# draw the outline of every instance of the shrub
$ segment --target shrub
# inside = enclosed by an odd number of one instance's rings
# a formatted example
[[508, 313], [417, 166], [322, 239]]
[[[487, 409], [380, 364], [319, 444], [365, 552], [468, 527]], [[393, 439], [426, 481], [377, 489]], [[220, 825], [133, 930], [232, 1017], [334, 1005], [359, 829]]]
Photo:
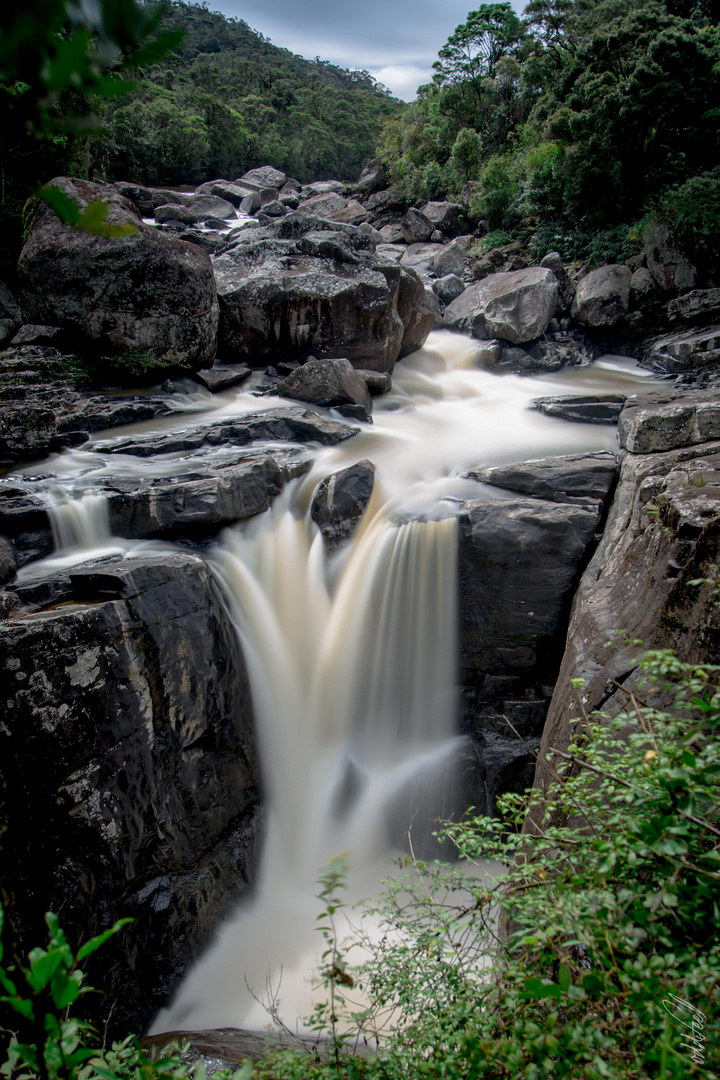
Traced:
[[[680, 663], [669, 651], [644, 656], [645, 682], [622, 715], [585, 714], [582, 699], [573, 742], [566, 752], [551, 751], [548, 791], [506, 796], [501, 802], [502, 820], [479, 818], [443, 829], [462, 854], [467, 867], [406, 861], [408, 872], [387, 884], [385, 897], [373, 908], [385, 931], [379, 944], [363, 940], [373, 956], [352, 978], [364, 987], [371, 1007], [355, 1016], [359, 1034], [380, 1040], [376, 1057], [307, 1060], [287, 1070], [276, 1060], [273, 1077], [367, 1077], [389, 1080], [442, 1077], [448, 1080], [511, 1080], [566, 1076], [596, 1080], [679, 1079], [694, 1075], [717, 1079], [720, 1062], [720, 906], [717, 899], [720, 876], [720, 667]], [[661, 690], [673, 706], [665, 710], [645, 703]], [[499, 862], [505, 871], [491, 877], [478, 860]], [[522, 832], [529, 810], [537, 826]]]

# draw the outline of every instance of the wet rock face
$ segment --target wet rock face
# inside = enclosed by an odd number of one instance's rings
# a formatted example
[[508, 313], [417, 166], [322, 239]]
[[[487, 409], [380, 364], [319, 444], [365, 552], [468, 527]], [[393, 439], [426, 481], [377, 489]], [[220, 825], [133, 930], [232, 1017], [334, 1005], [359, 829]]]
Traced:
[[553, 683], [557, 675], [573, 591], [601, 518], [597, 499], [566, 504], [527, 498], [510, 501], [473, 501], [465, 503], [459, 517], [459, 607], [461, 684], [464, 702], [463, 729], [477, 744], [485, 772], [486, 813], [494, 813], [496, 795], [505, 790], [519, 790], [532, 778], [532, 748], [538, 745]]
[[412, 270], [388, 263], [377, 255], [372, 231], [368, 225], [356, 227], [297, 212], [241, 235], [227, 252], [214, 260], [221, 314], [220, 335], [223, 356], [264, 364], [268, 359], [347, 358], [354, 366], [390, 372], [397, 358], [422, 345], [433, 326], [433, 315], [426, 303], [423, 285]]
[[318, 486], [311, 503], [311, 516], [319, 528], [326, 546], [331, 550], [338, 547], [350, 538], [366, 509], [371, 497], [374, 485], [375, 465], [366, 458], [346, 469], [325, 478]]
[[[633, 692], [643, 701], [647, 690], [640, 687], [643, 675], [638, 662], [646, 649], [673, 648], [681, 660], [716, 664], [720, 659], [720, 624], [713, 583], [690, 585], [690, 581], [711, 578], [720, 557], [720, 441], [660, 453], [626, 454], [623, 459], [617, 489], [602, 540], [581, 580], [573, 605], [564, 658], [542, 738], [541, 759], [551, 746], [565, 752], [575, 732], [567, 721], [578, 714], [578, 703], [570, 681], [581, 677], [588, 710], [599, 708], [611, 718], [627, 708]], [[545, 766], [539, 765], [534, 784], [543, 791], [550, 777]], [[657, 687], [651, 701], [661, 709], [671, 702]], [[527, 820], [525, 828], [532, 831], [537, 814]]]
[[[62, 911], [63, 925], [74, 943], [102, 930], [118, 917], [131, 915], [136, 921], [104, 948], [96, 964], [88, 964], [92, 983], [108, 992], [116, 1026], [142, 1030], [229, 905], [249, 887], [257, 855], [260, 782], [255, 735], [245, 666], [232, 625], [215, 596], [206, 563], [187, 553], [157, 555], [121, 561], [108, 560], [75, 568], [45, 590], [64, 602], [53, 610], [21, 610], [0, 624], [2, 726], [0, 796], [0, 874], [10, 892], [9, 914], [26, 946], [37, 942], [45, 910]], [[18, 590], [20, 604], [30, 597]]]
[[197, 245], [188, 245], [142, 223], [135, 205], [109, 185], [59, 178], [51, 182], [84, 209], [92, 201], [104, 201], [109, 205], [108, 223], [134, 226], [134, 235], [106, 238], [63, 225], [48, 206], [38, 205], [18, 266], [21, 306], [25, 323], [63, 326], [81, 341], [93, 343], [93, 353], [140, 350], [162, 361], [169, 368], [191, 371], [207, 366], [215, 356], [218, 320], [217, 296], [209, 258]]
[[167, 479], [139, 483], [130, 479], [126, 485], [114, 481], [108, 486], [114, 488], [126, 486], [128, 490], [110, 490], [108, 496], [111, 534], [131, 538], [182, 535], [198, 535], [215, 532], [225, 525], [253, 516], [266, 510], [285, 482], [286, 474], [272, 455], [258, 454], [247, 459], [180, 474], [169, 483]]
[[483, 483], [552, 502], [581, 503], [597, 502], [604, 505], [614, 487], [618, 469], [616, 456], [608, 450], [595, 453], [566, 455], [513, 464], [489, 467], [472, 471], [469, 475]]

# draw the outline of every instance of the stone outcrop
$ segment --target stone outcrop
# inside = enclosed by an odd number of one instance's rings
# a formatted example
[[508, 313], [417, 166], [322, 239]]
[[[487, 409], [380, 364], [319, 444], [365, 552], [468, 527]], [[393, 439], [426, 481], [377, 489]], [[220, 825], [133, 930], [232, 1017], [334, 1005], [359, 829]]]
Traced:
[[579, 282], [571, 310], [572, 317], [584, 325], [595, 328], [609, 328], [617, 325], [628, 311], [629, 306], [631, 271], [626, 265], [606, 265], [590, 272]]
[[216, 532], [224, 526], [266, 511], [288, 477], [287, 473], [272, 454], [254, 454], [210, 466], [183, 470], [181, 465], [171, 481], [166, 478], [140, 481], [115, 479], [106, 485], [110, 526], [112, 535], [132, 538], [185, 536], [189, 537]]
[[[564, 753], [575, 733], [568, 722], [581, 711], [571, 680], [581, 678], [584, 682], [582, 693], [587, 710], [600, 709], [611, 718], [632, 705], [631, 693], [642, 701], [646, 692], [639, 660], [645, 649], [672, 648], [682, 660], [717, 663], [720, 658], [720, 623], [713, 584], [690, 585], [692, 581], [711, 578], [720, 558], [720, 443], [715, 441], [698, 446], [623, 457], [617, 491], [601, 543], [583, 576], [574, 601], [565, 654], [542, 739], [535, 785], [545, 791], [550, 775], [544, 760], [552, 747]], [[662, 692], [653, 693], [652, 703], [661, 708], [670, 701]], [[528, 830], [535, 829], [535, 814], [525, 823]]]
[[515, 344], [532, 341], [544, 333], [555, 313], [558, 295], [558, 283], [552, 272], [548, 268], [532, 267], [524, 270], [493, 274], [470, 286], [446, 308], [443, 323], [447, 328], [464, 332], [481, 339], [500, 338]]
[[342, 411], [351, 407], [347, 415], [363, 420], [369, 420], [372, 412], [372, 403], [366, 382], [355, 370], [346, 358], [328, 360], [311, 359], [291, 373], [278, 384], [277, 391], [280, 396], [303, 401], [326, 407], [338, 407]]
[[51, 452], [83, 443], [92, 431], [147, 420], [171, 413], [180, 407], [178, 398], [168, 395], [131, 395], [102, 396], [88, 386], [86, 378], [77, 370], [77, 357], [62, 355], [57, 349], [39, 346], [10, 347], [0, 354], [0, 459], [8, 462], [43, 457]]
[[0, 624], [3, 714], [0, 791], [0, 872], [21, 951], [37, 942], [45, 910], [60, 911], [69, 940], [77, 945], [124, 915], [135, 921], [86, 964], [92, 984], [104, 990], [118, 1029], [141, 1030], [173, 988], [184, 967], [205, 944], [218, 919], [250, 886], [257, 857], [260, 783], [254, 727], [245, 666], [234, 629], [214, 594], [207, 565], [195, 555], [155, 555], [79, 566], [47, 586], [62, 605], [45, 610], [32, 603], [40, 588], [16, 591], [17, 612]]
[[370, 500], [374, 485], [375, 465], [366, 458], [355, 464], [323, 479], [316, 489], [311, 505], [311, 516], [322, 534], [326, 547], [332, 550], [342, 545], [351, 537]]
[[486, 812], [494, 812], [496, 794], [503, 790], [522, 790], [531, 780], [534, 763], [531, 748], [537, 746], [550, 696], [562, 656], [562, 645], [573, 592], [600, 520], [599, 502], [590, 496], [587, 501], [568, 504], [524, 498], [511, 501], [472, 501], [464, 504], [459, 517], [460, 659], [464, 706], [463, 728], [478, 746], [485, 768]]
[[299, 407], [291, 407], [284, 409], [275, 409], [162, 434], [137, 438], [117, 439], [107, 443], [96, 443], [97, 452], [132, 454], [142, 457], [191, 451], [208, 446], [246, 446], [255, 441], [282, 442], [307, 444], [334, 445], [357, 434], [358, 429]]
[[629, 398], [620, 417], [618, 435], [621, 447], [635, 454], [645, 454], [704, 443], [720, 437], [720, 400], [714, 392], [700, 392], [678, 395], [676, 391], [670, 390], [664, 393]]
[[213, 260], [221, 309], [220, 339], [223, 355], [256, 363], [270, 359], [345, 358], [358, 367], [390, 372], [396, 360], [422, 344], [433, 326], [433, 315], [426, 303], [423, 284], [411, 270], [391, 264], [376, 255], [372, 228], [366, 225], [358, 227], [331, 222], [297, 211], [275, 224], [262, 225], [238, 237], [226, 253]]
[[671, 322], [680, 321], [687, 323], [707, 323], [716, 322], [720, 317], [720, 288], [712, 288], [708, 289], [696, 289], [670, 301], [667, 308], [669, 318]]
[[218, 320], [217, 296], [209, 258], [199, 247], [178, 241], [142, 223], [135, 205], [108, 185], [62, 178], [50, 182], [84, 210], [90, 202], [103, 201], [108, 205], [107, 224], [132, 228], [132, 235], [104, 237], [64, 225], [48, 206], [38, 202], [18, 266], [21, 306], [25, 322], [62, 326], [93, 347], [92, 355], [103, 349], [107, 352], [134, 350], [148, 353], [167, 367], [190, 371], [206, 366], [215, 356]]
[[603, 395], [580, 395], [536, 398], [532, 403], [533, 407], [546, 415], [576, 422], [599, 424], [617, 424], [626, 401], [626, 396], [619, 394], [607, 394]]
[[689, 329], [653, 337], [644, 344], [644, 365], [661, 374], [677, 374], [681, 372], [694, 372], [713, 367], [720, 361], [720, 325], [715, 324], [701, 329]]

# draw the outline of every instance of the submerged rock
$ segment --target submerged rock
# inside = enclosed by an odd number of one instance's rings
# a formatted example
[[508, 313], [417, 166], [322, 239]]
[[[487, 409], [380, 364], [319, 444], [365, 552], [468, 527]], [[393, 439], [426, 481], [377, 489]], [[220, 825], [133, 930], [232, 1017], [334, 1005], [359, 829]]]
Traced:
[[62, 224], [51, 208], [38, 202], [18, 265], [21, 305], [25, 322], [62, 326], [87, 343], [107, 352], [138, 350], [156, 358], [160, 367], [193, 371], [208, 364], [215, 356], [218, 320], [217, 298], [210, 260], [200, 248], [173, 239], [141, 221], [136, 206], [110, 186], [78, 179], [58, 178], [50, 182], [84, 210], [90, 202], [104, 201], [108, 207], [107, 223], [134, 229], [131, 235], [104, 237]]
[[326, 546], [331, 550], [338, 547], [349, 539], [366, 509], [371, 497], [374, 485], [375, 465], [366, 458], [359, 462], [326, 478], [318, 485], [311, 504], [311, 516], [319, 528]]

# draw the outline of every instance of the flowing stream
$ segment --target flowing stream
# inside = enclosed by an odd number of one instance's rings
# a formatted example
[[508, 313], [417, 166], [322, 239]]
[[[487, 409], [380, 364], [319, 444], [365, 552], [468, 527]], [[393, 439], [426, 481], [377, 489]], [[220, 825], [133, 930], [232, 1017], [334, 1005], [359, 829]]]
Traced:
[[[468, 337], [435, 332], [425, 348], [396, 367], [392, 392], [375, 401], [374, 424], [338, 447], [308, 450], [312, 463], [308, 475], [289, 484], [266, 513], [226, 530], [208, 557], [220, 592], [241, 640], [250, 675], [268, 803], [267, 833], [255, 896], [220, 928], [214, 943], [186, 977], [174, 1001], [157, 1017], [153, 1030], [228, 1026], [263, 1027], [269, 1018], [256, 998], [277, 987], [287, 1023], [311, 1012], [309, 986], [316, 947], [316, 874], [331, 854], [348, 851], [351, 873], [347, 888], [351, 899], [374, 891], [415, 812], [439, 813], [453, 806], [452, 762], [456, 755], [456, 513], [463, 499], [511, 497], [463, 476], [469, 468], [573, 452], [616, 448], [615, 428], [555, 420], [527, 408], [534, 396], [649, 391], [657, 385], [631, 361], [614, 357], [544, 377], [495, 376], [474, 367], [475, 345]], [[168, 551], [168, 543], [112, 538], [101, 484], [110, 477], [174, 476], [180, 465], [223, 461], [223, 448], [145, 458], [97, 451], [94, 444], [281, 406], [286, 402], [251, 395], [252, 386], [211, 397], [194, 389], [185, 400], [183, 414], [99, 434], [84, 446], [15, 472], [51, 491], [57, 504], [51, 515], [57, 554], [20, 571], [24, 579], [107, 552]], [[329, 556], [308, 511], [313, 491], [321, 478], [365, 457], [376, 463], [376, 482], [370, 505], [350, 544]]]

